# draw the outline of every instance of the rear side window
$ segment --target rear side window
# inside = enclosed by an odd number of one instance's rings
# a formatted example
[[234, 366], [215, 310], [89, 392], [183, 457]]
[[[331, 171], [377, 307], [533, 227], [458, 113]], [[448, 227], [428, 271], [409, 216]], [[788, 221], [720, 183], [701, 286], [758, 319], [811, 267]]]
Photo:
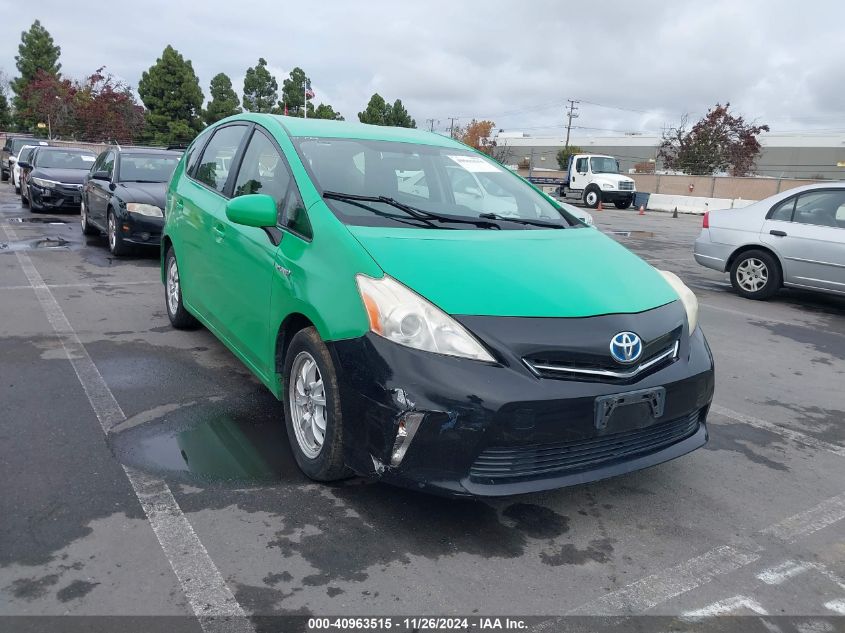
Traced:
[[196, 169], [195, 178], [218, 192], [223, 193], [234, 158], [246, 130], [246, 126], [240, 125], [222, 127], [216, 130], [202, 153], [202, 157]]
[[195, 167], [201, 154], [204, 144], [208, 139], [209, 131], [204, 131], [193, 142], [187, 152], [185, 172], [192, 176], [194, 175]]
[[796, 199], [794, 196], [779, 203], [773, 207], [769, 217], [772, 220], [791, 222]]

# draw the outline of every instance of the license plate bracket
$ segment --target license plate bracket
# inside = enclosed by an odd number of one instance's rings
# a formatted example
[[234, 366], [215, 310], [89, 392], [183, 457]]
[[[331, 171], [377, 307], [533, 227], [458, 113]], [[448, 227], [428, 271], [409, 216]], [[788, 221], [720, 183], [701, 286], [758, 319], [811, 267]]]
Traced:
[[662, 417], [665, 407], [666, 391], [664, 387], [651, 388], [597, 397], [595, 401], [595, 414], [594, 421], [596, 429], [600, 431], [607, 429], [610, 419], [619, 408], [634, 406], [647, 407], [651, 417], [656, 420]]

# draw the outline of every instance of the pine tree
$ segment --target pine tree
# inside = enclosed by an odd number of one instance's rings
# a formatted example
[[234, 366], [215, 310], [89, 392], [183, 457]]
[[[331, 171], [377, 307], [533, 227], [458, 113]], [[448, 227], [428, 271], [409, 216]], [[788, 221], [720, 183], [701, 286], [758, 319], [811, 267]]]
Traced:
[[[54, 43], [52, 36], [41, 24], [39, 20], [35, 20], [29, 30], [21, 33], [21, 42], [18, 48], [18, 54], [15, 58], [17, 70], [21, 74], [10, 83], [15, 96], [13, 100], [17, 117], [21, 119], [23, 113], [30, 109], [24, 97], [27, 87], [40, 71], [58, 78], [61, 65], [58, 61], [61, 51], [60, 47]], [[29, 129], [35, 122], [26, 120], [17, 120], [18, 125], [23, 129]]]
[[397, 99], [391, 107], [378, 93], [374, 93], [363, 112], [358, 113], [359, 122], [377, 125], [403, 127], [416, 128], [415, 121], [404, 107], [401, 100]]
[[[287, 107], [289, 116], [303, 116], [303, 107], [305, 103], [304, 84], [308, 79], [303, 69], [296, 67], [289, 73], [289, 78], [283, 80], [281, 108]], [[309, 99], [308, 117], [315, 116], [315, 111]]]
[[233, 89], [231, 79], [224, 73], [219, 73], [212, 78], [210, 85], [210, 93], [211, 99], [206, 110], [202, 113], [206, 124], [210, 125], [224, 118], [242, 112], [238, 97]]
[[257, 66], [247, 69], [244, 81], [243, 98], [243, 106], [246, 111], [261, 113], [268, 113], [272, 111], [278, 99], [278, 85], [276, 80], [267, 69], [267, 61], [263, 58], [259, 58]]
[[328, 104], [324, 104], [320, 103], [316, 108], [313, 115], [314, 118], [321, 119], [336, 120], [343, 121], [344, 117], [339, 112], [335, 112], [332, 106]]
[[203, 96], [198, 79], [189, 60], [185, 60], [172, 46], [168, 45], [154, 65], [144, 72], [138, 85], [138, 93], [147, 109], [147, 129], [151, 139], [155, 144], [185, 143], [191, 140], [203, 127], [200, 117], [202, 110]]

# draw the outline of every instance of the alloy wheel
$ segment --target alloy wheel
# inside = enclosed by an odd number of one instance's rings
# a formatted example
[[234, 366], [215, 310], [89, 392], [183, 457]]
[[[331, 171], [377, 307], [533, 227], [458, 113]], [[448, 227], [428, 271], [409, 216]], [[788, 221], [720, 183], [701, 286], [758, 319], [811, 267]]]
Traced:
[[291, 369], [288, 393], [292, 423], [298, 446], [306, 457], [313, 459], [319, 455], [325, 441], [326, 423], [326, 395], [323, 380], [317, 363], [310, 353], [303, 351], [298, 354], [294, 360]]
[[117, 238], [116, 231], [116, 225], [115, 220], [113, 214], [109, 214], [108, 221], [108, 239], [110, 248], [113, 252], [116, 247]]
[[597, 204], [597, 199], [598, 197], [596, 192], [592, 191], [591, 191], [587, 193], [586, 197], [586, 201], [587, 205], [592, 207], [592, 206]]
[[737, 281], [741, 288], [749, 292], [756, 292], [765, 287], [768, 282], [769, 274], [768, 268], [764, 262], [756, 258], [748, 258], [741, 263], [737, 268]]
[[175, 315], [179, 307], [180, 295], [178, 266], [175, 258], [172, 258], [167, 269], [166, 284], [166, 292], [168, 309], [171, 315]]

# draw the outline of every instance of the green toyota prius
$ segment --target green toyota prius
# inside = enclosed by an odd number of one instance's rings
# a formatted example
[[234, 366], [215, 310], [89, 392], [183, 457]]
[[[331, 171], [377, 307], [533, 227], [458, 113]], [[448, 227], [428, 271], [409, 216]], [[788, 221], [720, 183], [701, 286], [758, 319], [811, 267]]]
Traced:
[[167, 311], [174, 328], [208, 327], [283, 403], [288, 436], [298, 465], [310, 479], [329, 481], [357, 474], [422, 489], [453, 495], [508, 495], [577, 484], [648, 467], [687, 453], [707, 443], [706, 417], [715, 386], [712, 355], [697, 322], [697, 299], [675, 274], [658, 270], [572, 215], [511, 171], [455, 140], [418, 130], [244, 113], [205, 129], [186, 151], [169, 184], [161, 253]]

